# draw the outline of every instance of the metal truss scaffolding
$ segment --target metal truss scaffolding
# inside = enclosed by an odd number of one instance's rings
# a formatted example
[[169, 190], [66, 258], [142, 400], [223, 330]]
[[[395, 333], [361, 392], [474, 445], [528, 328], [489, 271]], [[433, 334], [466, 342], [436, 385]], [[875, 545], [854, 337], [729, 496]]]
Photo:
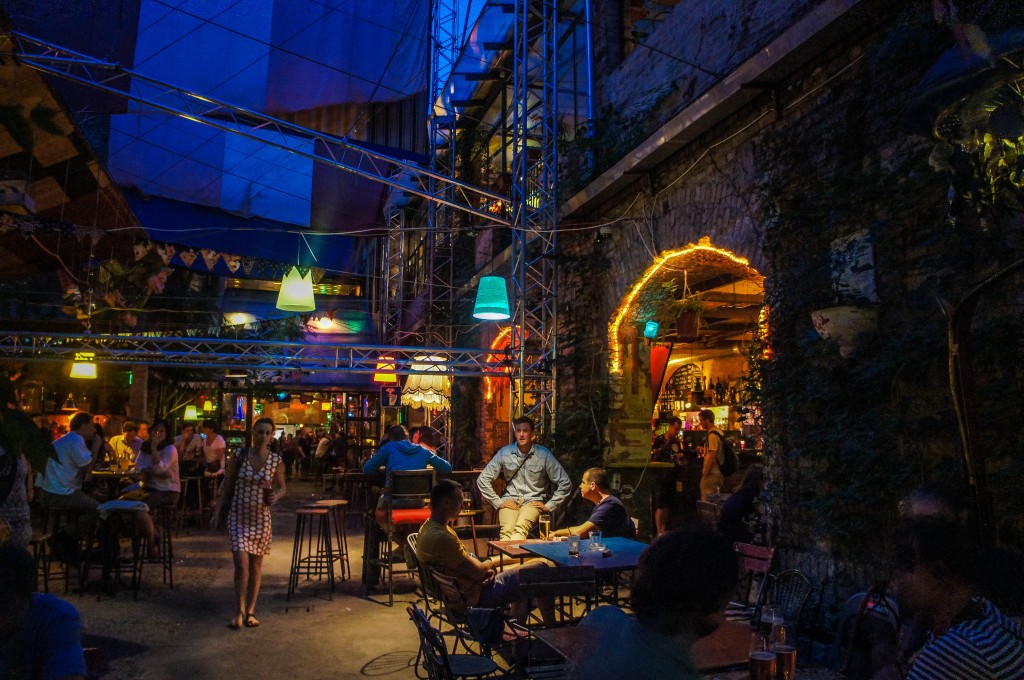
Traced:
[[451, 377], [509, 377], [516, 367], [501, 354], [489, 349], [473, 348], [417, 347], [323, 343], [256, 341], [227, 339], [38, 333], [0, 330], [0, 357], [25, 361], [73, 361], [77, 353], [92, 352], [96, 363], [131, 366], [207, 368], [369, 374], [376, 373], [382, 356], [393, 357], [394, 373], [401, 375], [424, 374], [423, 370], [414, 370], [413, 365], [424, 366], [421, 355], [439, 356], [442, 361], [430, 364], [429, 375], [441, 373]]
[[[25, 65], [37, 70], [138, 102], [142, 105], [251, 139], [270, 146], [391, 186], [397, 190], [421, 196], [431, 202], [445, 202], [449, 207], [483, 217], [493, 222], [503, 222], [479, 207], [490, 201], [501, 200], [505, 197], [433, 172], [408, 162], [366, 149], [344, 137], [332, 136], [164, 83], [122, 67], [16, 32], [11, 32], [18, 48], [14, 55]], [[312, 151], [297, 148], [291, 141], [297, 138], [313, 140]]]
[[557, 128], [558, 0], [516, 0], [513, 48], [513, 173], [512, 205], [513, 209], [512, 274], [514, 304], [512, 346], [519, 362], [516, 378], [512, 382], [511, 415], [531, 415], [542, 431], [551, 432], [554, 426], [556, 383], [556, 347], [557, 299], [555, 262], [557, 209], [555, 186], [557, 163]]
[[401, 327], [402, 308], [404, 295], [404, 260], [405, 211], [401, 206], [389, 205], [384, 213], [387, 229], [382, 260], [384, 281], [380, 336], [381, 340], [386, 343], [397, 343], [397, 334]]

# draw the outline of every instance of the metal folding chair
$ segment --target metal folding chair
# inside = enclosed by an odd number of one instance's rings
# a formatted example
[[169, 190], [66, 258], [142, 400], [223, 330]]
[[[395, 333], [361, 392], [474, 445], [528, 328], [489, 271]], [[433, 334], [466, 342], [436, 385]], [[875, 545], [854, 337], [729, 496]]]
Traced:
[[494, 675], [501, 670], [491, 658], [472, 653], [462, 654], [449, 654], [439, 631], [430, 625], [425, 614], [416, 607], [408, 607], [407, 612], [417, 628], [420, 642], [420, 654], [429, 680], [454, 680], [458, 678], [477, 678]]

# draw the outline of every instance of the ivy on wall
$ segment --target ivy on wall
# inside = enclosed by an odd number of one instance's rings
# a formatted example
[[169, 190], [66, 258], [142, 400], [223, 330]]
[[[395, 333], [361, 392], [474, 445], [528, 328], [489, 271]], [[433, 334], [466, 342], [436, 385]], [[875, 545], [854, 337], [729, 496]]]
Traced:
[[[908, 92], [950, 40], [919, 5], [901, 13], [878, 37], [848, 78], [837, 79], [817, 98], [759, 136], [756, 155], [764, 180], [758, 190], [765, 211], [765, 254], [772, 268], [766, 284], [766, 304], [770, 311], [772, 358], [761, 367], [765, 425], [780, 542], [804, 548], [818, 546], [840, 559], [860, 564], [884, 560], [885, 537], [896, 517], [899, 500], [912, 488], [926, 482], [962, 488], [961, 450], [949, 393], [947, 335], [941, 301], [956, 301], [1001, 264], [1018, 257], [1022, 225], [1011, 220], [983, 221], [970, 203], [949, 206], [949, 178], [929, 166], [935, 140], [907, 132], [899, 113], [903, 102], [893, 93]], [[828, 267], [831, 241], [866, 228], [875, 244], [879, 326], [851, 359], [841, 359], [834, 344], [822, 340], [811, 327], [809, 312], [835, 304]], [[1015, 432], [1019, 426], [1020, 340], [1024, 335], [1019, 304], [1004, 297], [990, 300], [991, 313], [977, 317], [974, 332], [979, 341], [975, 365], [986, 433]], [[991, 456], [996, 507], [1019, 512], [1020, 501], [1006, 494], [1021, 468], [996, 436], [985, 436], [987, 450]], [[954, 227], [946, 217], [950, 210], [959, 210]], [[1003, 536], [1015, 535], [1008, 525]]]

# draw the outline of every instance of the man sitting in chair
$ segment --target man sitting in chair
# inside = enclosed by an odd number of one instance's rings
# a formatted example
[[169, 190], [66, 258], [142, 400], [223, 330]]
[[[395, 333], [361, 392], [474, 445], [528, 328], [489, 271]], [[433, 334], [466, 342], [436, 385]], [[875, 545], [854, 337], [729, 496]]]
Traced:
[[[550, 567], [545, 560], [535, 560], [496, 574], [494, 569], [497, 564], [495, 559], [480, 560], [474, 555], [467, 552], [463, 544], [449, 524], [457, 518], [463, 506], [463, 489], [454, 480], [441, 480], [433, 488], [431, 494], [431, 516], [420, 528], [417, 541], [418, 559], [428, 566], [443, 569], [455, 578], [468, 606], [490, 608], [512, 605], [512, 614], [518, 621], [525, 622], [529, 613], [527, 599], [520, 591], [520, 574], [523, 569]], [[553, 602], [550, 598], [538, 598], [538, 603], [545, 626], [555, 625]]]
[[617, 537], [634, 538], [637, 530], [625, 507], [618, 498], [610, 494], [607, 472], [603, 468], [595, 467], [585, 471], [579, 488], [583, 498], [594, 503], [595, 507], [588, 520], [579, 525], [555, 531], [553, 536], [563, 536], [576, 535], [586, 539], [593, 530], [601, 530], [603, 538]]
[[[498, 512], [498, 520], [501, 526], [500, 534], [501, 540], [526, 540], [529, 531], [538, 521], [541, 513], [551, 513], [565, 503], [570, 493], [571, 481], [564, 469], [549, 449], [534, 443], [534, 427], [531, 418], [521, 417], [513, 421], [516, 442], [500, 448], [478, 477], [477, 484], [483, 496]], [[502, 487], [501, 493], [495, 491], [494, 484], [497, 480]], [[548, 499], [549, 486], [554, 486], [555, 490]]]

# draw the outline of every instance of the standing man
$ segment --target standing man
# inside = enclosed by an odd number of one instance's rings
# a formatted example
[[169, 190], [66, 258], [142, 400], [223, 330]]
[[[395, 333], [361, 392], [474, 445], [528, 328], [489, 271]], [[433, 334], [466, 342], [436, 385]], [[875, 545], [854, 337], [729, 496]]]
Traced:
[[554, 536], [563, 536], [576, 535], [586, 539], [593, 530], [601, 530], [603, 538], [617, 537], [634, 538], [637, 530], [626, 508], [618, 498], [610, 494], [607, 471], [602, 468], [594, 467], [585, 472], [579, 488], [583, 498], [595, 504], [595, 508], [589, 518], [582, 524], [553, 532]]
[[[501, 526], [500, 535], [501, 540], [525, 540], [530, 530], [542, 513], [551, 513], [565, 503], [571, 491], [571, 480], [550, 449], [534, 444], [534, 427], [531, 419], [524, 416], [513, 421], [516, 442], [500, 448], [478, 477], [477, 484], [483, 497], [498, 511], [498, 519]], [[503, 488], [499, 495], [493, 485], [498, 478]], [[553, 493], [548, 490], [551, 486], [555, 487]]]
[[686, 478], [687, 464], [683, 451], [683, 445], [680, 435], [682, 420], [674, 416], [670, 419], [667, 431], [655, 437], [652, 443], [651, 458], [652, 462], [673, 463], [672, 469], [663, 472], [654, 489], [653, 507], [655, 515], [655, 535], [660, 535], [668, 530], [684, 489]]
[[700, 410], [699, 416], [701, 428], [708, 432], [704, 453], [704, 459], [700, 487], [702, 500], [708, 500], [709, 495], [719, 493], [724, 481], [724, 476], [721, 471], [720, 467], [724, 462], [720, 457], [722, 440], [724, 436], [721, 431], [716, 428], [714, 423], [715, 417], [713, 412], [708, 409]]

